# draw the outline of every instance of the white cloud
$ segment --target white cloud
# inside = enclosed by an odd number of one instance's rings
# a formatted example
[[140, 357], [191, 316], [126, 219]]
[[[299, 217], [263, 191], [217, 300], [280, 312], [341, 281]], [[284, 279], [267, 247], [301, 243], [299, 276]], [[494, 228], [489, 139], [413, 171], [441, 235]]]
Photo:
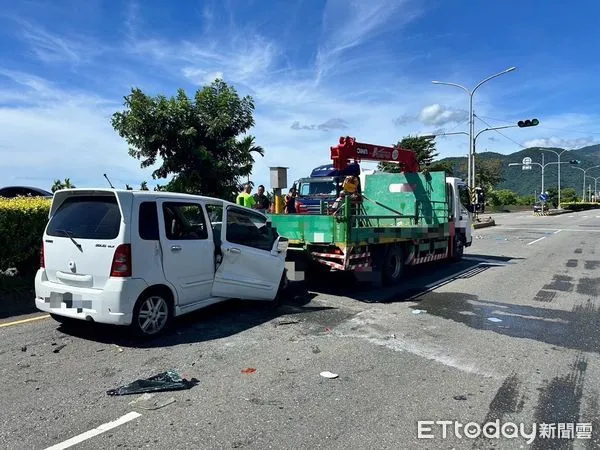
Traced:
[[534, 139], [526, 141], [523, 145], [526, 147], [541, 147], [552, 148], [573, 149], [577, 149], [591, 145], [600, 144], [600, 139], [591, 136], [587, 137], [573, 138], [569, 139], [555, 136], [550, 137]]
[[419, 115], [419, 118], [424, 124], [434, 126], [440, 126], [452, 123], [461, 123], [469, 120], [469, 115], [467, 111], [453, 109], [437, 104], [433, 104], [422, 109]]

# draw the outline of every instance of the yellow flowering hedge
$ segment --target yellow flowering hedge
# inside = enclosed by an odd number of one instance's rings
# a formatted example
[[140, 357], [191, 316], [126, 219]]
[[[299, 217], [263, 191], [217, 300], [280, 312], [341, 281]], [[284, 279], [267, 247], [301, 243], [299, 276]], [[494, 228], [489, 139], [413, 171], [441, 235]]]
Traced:
[[39, 254], [44, 230], [48, 220], [48, 216], [52, 200], [40, 197], [19, 197], [7, 199], [0, 199], [0, 270], [5, 270], [9, 268], [16, 268], [22, 274], [29, 274], [37, 270], [39, 263]]

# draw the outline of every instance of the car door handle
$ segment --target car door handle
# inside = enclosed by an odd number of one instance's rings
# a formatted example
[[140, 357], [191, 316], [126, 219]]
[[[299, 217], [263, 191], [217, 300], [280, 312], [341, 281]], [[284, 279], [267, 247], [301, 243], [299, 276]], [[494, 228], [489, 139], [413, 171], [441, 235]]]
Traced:
[[235, 254], [240, 254], [241, 252], [241, 250], [237, 248], [228, 248], [227, 251], [228, 252]]
[[182, 247], [178, 245], [172, 245], [171, 248], [172, 251], [175, 252], [181, 251]]

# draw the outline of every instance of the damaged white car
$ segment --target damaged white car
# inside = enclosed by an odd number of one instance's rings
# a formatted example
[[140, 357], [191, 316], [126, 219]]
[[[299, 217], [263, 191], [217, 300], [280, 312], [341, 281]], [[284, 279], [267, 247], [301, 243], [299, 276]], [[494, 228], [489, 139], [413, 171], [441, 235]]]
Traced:
[[287, 284], [285, 265], [288, 240], [280, 236], [263, 214], [216, 198], [175, 193], [108, 189], [67, 189], [55, 192], [44, 235], [39, 268], [35, 278], [36, 307], [48, 313], [59, 322], [82, 320], [110, 324], [131, 326], [138, 335], [155, 336], [167, 328], [174, 317], [232, 298], [275, 302]]

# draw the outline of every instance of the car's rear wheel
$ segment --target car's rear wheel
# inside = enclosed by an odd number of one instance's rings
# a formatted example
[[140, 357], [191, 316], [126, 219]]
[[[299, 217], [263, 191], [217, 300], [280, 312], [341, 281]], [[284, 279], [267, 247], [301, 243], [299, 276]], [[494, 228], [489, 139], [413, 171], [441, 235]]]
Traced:
[[132, 328], [136, 335], [143, 337], [153, 337], [162, 333], [170, 326], [172, 319], [172, 304], [170, 296], [160, 290], [144, 293], [137, 302], [133, 312], [132, 323]]

